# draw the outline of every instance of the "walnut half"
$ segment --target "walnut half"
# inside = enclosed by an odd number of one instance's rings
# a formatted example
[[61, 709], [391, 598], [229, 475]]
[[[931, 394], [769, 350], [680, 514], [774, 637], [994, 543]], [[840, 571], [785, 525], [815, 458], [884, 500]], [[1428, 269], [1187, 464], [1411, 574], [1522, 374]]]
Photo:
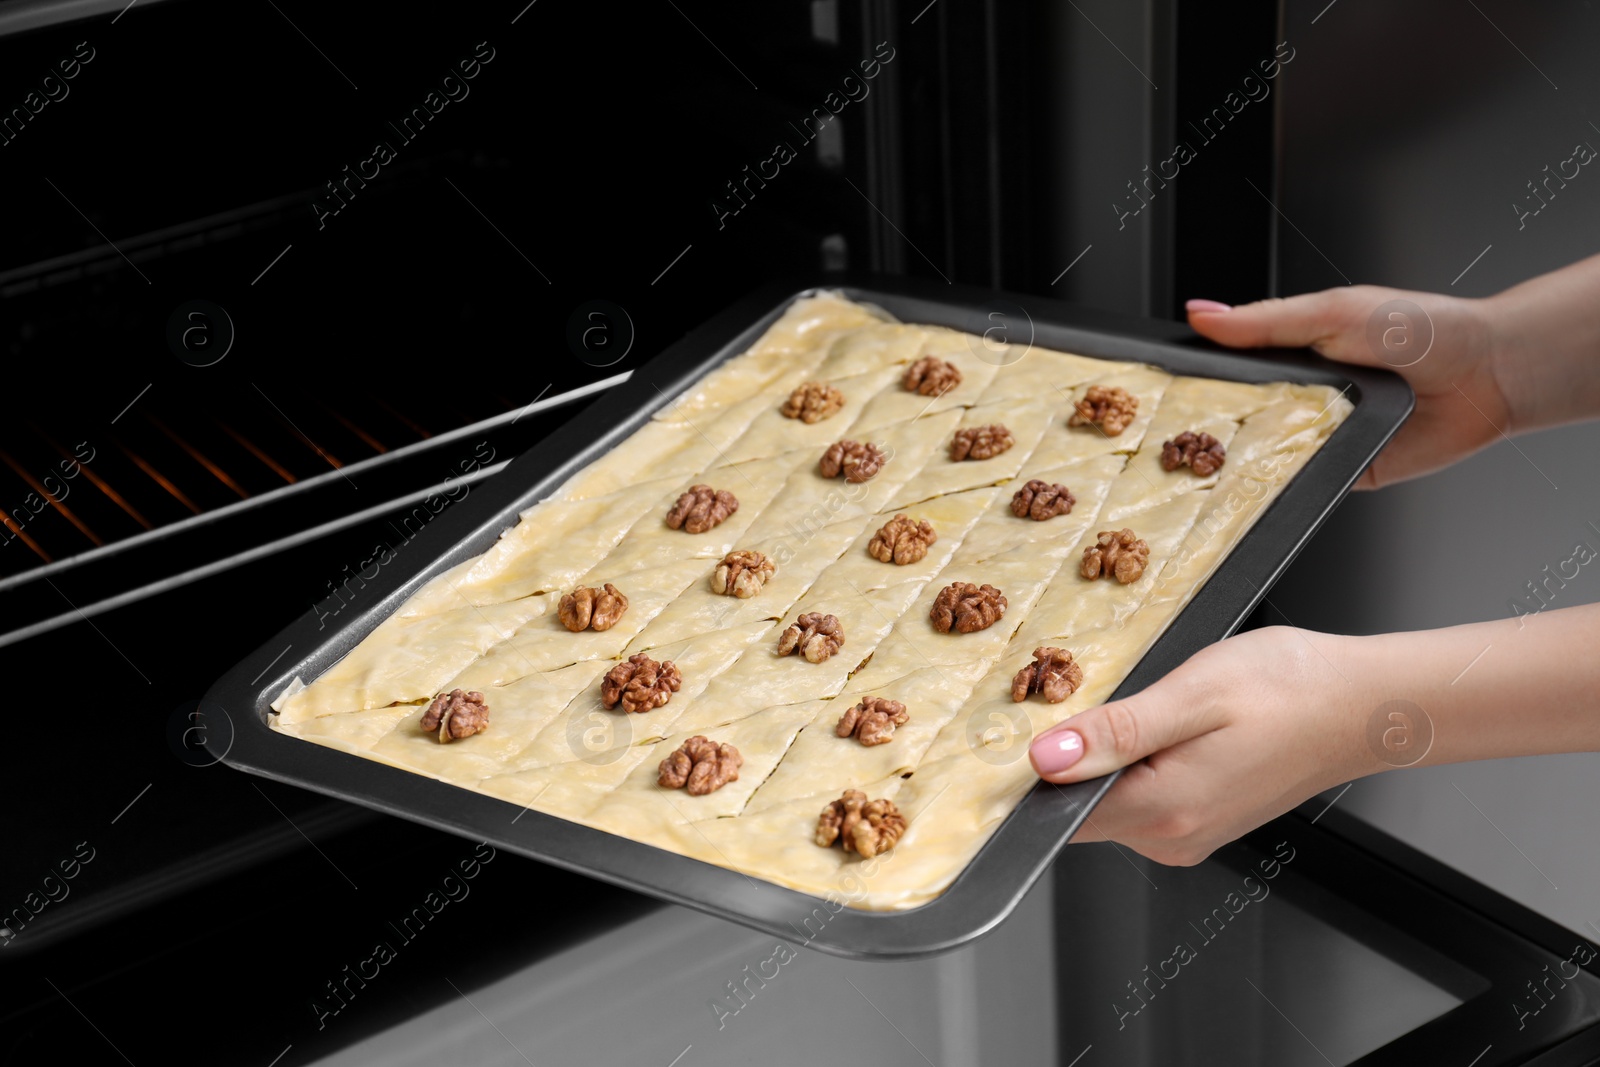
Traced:
[[876, 697], [864, 697], [861, 701], [847, 710], [836, 725], [836, 736], [843, 738], [854, 736], [864, 746], [873, 746], [886, 743], [893, 739], [896, 727], [909, 721], [910, 715], [902, 702]]
[[844, 643], [845, 637], [842, 625], [837, 617], [830, 614], [804, 613], [779, 636], [778, 655], [788, 655], [797, 651], [810, 663], [820, 663], [834, 654]]
[[609, 709], [621, 704], [626, 713], [643, 713], [668, 704], [672, 693], [682, 688], [681, 672], [671, 660], [657, 662], [641, 652], [614, 666], [602, 679], [601, 694], [604, 706]]
[[985, 460], [1001, 454], [1011, 448], [1015, 442], [1014, 436], [1004, 424], [990, 424], [984, 426], [961, 429], [956, 432], [951, 441], [949, 452], [951, 460], [957, 462], [965, 460]]
[[1091, 386], [1087, 389], [1083, 398], [1076, 403], [1074, 414], [1069, 417], [1068, 425], [1074, 427], [1087, 424], [1097, 424], [1107, 436], [1119, 436], [1137, 415], [1139, 399], [1120, 387]]
[[897, 514], [875, 533], [868, 546], [869, 554], [881, 562], [905, 565], [915, 563], [926, 557], [929, 547], [938, 539], [935, 530], [927, 520], [914, 520], [903, 514]]
[[1163, 442], [1160, 460], [1163, 470], [1170, 472], [1181, 466], [1189, 466], [1197, 476], [1207, 477], [1221, 468], [1226, 458], [1226, 449], [1213, 435], [1203, 432], [1185, 431], [1172, 440]]
[[962, 371], [951, 362], [931, 356], [924, 356], [909, 365], [902, 378], [902, 387], [906, 390], [923, 396], [936, 397], [960, 385], [963, 379]]
[[1077, 500], [1066, 485], [1047, 483], [1040, 479], [1031, 479], [1014, 494], [1011, 504], [1012, 513], [1020, 518], [1031, 518], [1037, 521], [1044, 521], [1059, 515], [1069, 513]]
[[719, 524], [738, 510], [739, 503], [734, 494], [725, 490], [717, 490], [707, 485], [698, 484], [681, 494], [666, 516], [666, 524], [673, 529], [682, 529], [691, 534], [705, 533]]
[[972, 583], [953, 582], [937, 595], [929, 615], [936, 630], [946, 634], [953, 629], [960, 634], [986, 629], [1003, 616], [1007, 606], [1006, 598], [997, 587], [986, 584], [979, 586]]
[[465, 692], [458, 688], [434, 698], [422, 716], [421, 727], [425, 732], [437, 732], [438, 742], [445, 743], [463, 739], [485, 731], [489, 723], [489, 709], [481, 692], [475, 691]]
[[1081, 686], [1083, 678], [1082, 666], [1074, 661], [1071, 651], [1057, 647], [1038, 647], [1033, 652], [1035, 662], [1024, 666], [1014, 677], [1012, 687], [1012, 700], [1020, 703], [1032, 692], [1042, 693], [1048, 703], [1058, 703], [1064, 701]]
[[567, 629], [575, 633], [590, 627], [597, 631], [604, 631], [616, 624], [629, 607], [629, 599], [610, 583], [605, 583], [603, 590], [590, 587], [580, 587], [562, 596], [558, 605], [558, 618]]
[[885, 799], [869, 801], [865, 793], [859, 790], [846, 790], [839, 800], [831, 802], [820, 814], [814, 839], [819, 846], [828, 847], [839, 840], [846, 852], [856, 852], [864, 858], [870, 858], [891, 849], [906, 831], [908, 822], [892, 801]]
[[759, 592], [765, 582], [775, 574], [776, 564], [762, 552], [751, 550], [735, 550], [723, 558], [714, 571], [711, 581], [712, 592], [743, 598], [751, 598]]
[[739, 778], [742, 756], [734, 746], [726, 743], [719, 744], [697, 734], [688, 740], [658, 765], [658, 784], [667, 788], [685, 788], [686, 792], [695, 796], [706, 795]]
[[819, 471], [823, 477], [832, 478], [843, 474], [847, 482], [860, 483], [871, 479], [881, 468], [888, 455], [879, 445], [840, 439], [827, 450], [819, 463]]
[[789, 418], [797, 418], [810, 425], [823, 420], [842, 410], [846, 398], [839, 389], [818, 381], [808, 381], [796, 388], [779, 410], [782, 415]]
[[1119, 582], [1127, 584], [1138, 580], [1143, 574], [1149, 558], [1149, 547], [1146, 541], [1136, 537], [1131, 529], [1125, 528], [1119, 531], [1102, 531], [1097, 536], [1096, 543], [1085, 548], [1079, 571], [1083, 577], [1092, 580], [1105, 575], [1114, 575]]

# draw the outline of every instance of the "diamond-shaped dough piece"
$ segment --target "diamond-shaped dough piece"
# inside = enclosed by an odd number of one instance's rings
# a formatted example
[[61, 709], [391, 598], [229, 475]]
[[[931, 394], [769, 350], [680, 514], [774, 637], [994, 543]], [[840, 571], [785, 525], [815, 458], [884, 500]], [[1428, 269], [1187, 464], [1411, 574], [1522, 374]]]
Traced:
[[[762, 877], [775, 868], [783, 870], [785, 882], [799, 891], [848, 901], [861, 893], [862, 876], [886, 868], [885, 862], [862, 861], [858, 855], [846, 852], [837, 842], [829, 848], [815, 845], [815, 830], [823, 807], [834, 798], [814, 797], [779, 805], [735, 819], [718, 819], [681, 823], [664, 828], [665, 846], [715, 865]], [[873, 799], [894, 799], [904, 782], [898, 775], [882, 780], [857, 785]], [[803, 929], [812, 936], [823, 932], [826, 928], [802, 915]]]
[[[765, 706], [829, 697], [840, 692], [854, 668], [870, 655], [920, 589], [920, 582], [908, 582], [882, 589], [858, 593], [829, 582], [827, 573], [773, 629], [768, 637], [751, 645], [730, 668], [722, 672], [703, 700], [691, 703], [671, 725], [675, 732], [692, 733], [729, 720], [728, 716], [743, 714]], [[820, 663], [810, 663], [797, 651], [783, 657], [776, 652], [780, 633], [801, 614], [814, 611], [839, 617], [847, 639], [838, 652]]]
[[930, 330], [925, 327], [886, 322], [867, 325], [836, 336], [828, 347], [827, 354], [814, 373], [817, 380], [830, 381], [881, 371], [893, 367], [903, 367], [918, 358], [929, 341]]
[[592, 680], [535, 733], [522, 749], [506, 760], [507, 768], [522, 770], [571, 761], [603, 761], [611, 750], [657, 740], [672, 732], [672, 723], [746, 647], [771, 631], [773, 624], [764, 622], [711, 632], [649, 651], [650, 657], [660, 662], [671, 661], [680, 669], [682, 685], [665, 706], [638, 713], [627, 713], [621, 706], [605, 709], [600, 692], [600, 679], [616, 662], [602, 662]]
[[[1150, 434], [1150, 448], [1142, 449], [1128, 460], [1127, 473], [1133, 476], [1120, 479], [1104, 503], [1101, 514], [1105, 523], [1133, 523], [1140, 512], [1169, 501], [1182, 494], [1212, 488], [1221, 475], [1219, 471], [1203, 477], [1185, 465], [1168, 472], [1160, 464], [1160, 443], [1183, 431], [1160, 426], [1161, 416], [1159, 412]], [[1179, 423], [1187, 429], [1211, 434], [1226, 446], [1238, 428], [1231, 420], [1213, 418], [1209, 420], [1184, 419]]]
[[880, 311], [847, 300], [836, 292], [822, 292], [794, 301], [746, 353], [713, 369], [661, 408], [655, 415], [656, 420], [700, 422], [751, 396], [778, 391], [787, 375], [812, 375], [827, 356], [833, 340], [855, 330], [880, 324], [888, 317]]
[[809, 424], [798, 418], [789, 418], [780, 413], [787, 396], [768, 396], [769, 408], [755, 418], [750, 427], [726, 449], [727, 459], [734, 463], [765, 457], [800, 448], [816, 449], [818, 456], [831, 442], [848, 435], [848, 431], [862, 412], [867, 401], [896, 380], [900, 372], [897, 367], [888, 367], [873, 372], [832, 381], [828, 385], [839, 390], [845, 398], [843, 407], [828, 417]]
[[[1311, 404], [1294, 401], [1274, 407], [1247, 421], [1238, 438], [1245, 438], [1244, 461], [1236, 468], [1225, 467], [1215, 488], [1210, 492], [1207, 504], [1167, 563], [1161, 568], [1151, 600], [1177, 599], [1186, 603], [1272, 504], [1278, 491], [1306, 464], [1345, 412], [1317, 413]], [[1283, 444], [1281, 449], [1266, 450], [1264, 442], [1269, 439]], [[1350, 403], [1332, 396], [1336, 407]]]
[[894, 319], [881, 309], [849, 300], [836, 290], [821, 290], [793, 302], [748, 351], [749, 358], [756, 360], [771, 356], [793, 359], [797, 356], [816, 353], [819, 361], [826, 356], [834, 340], [852, 331], [871, 328]]
[[[614, 548], [582, 576], [605, 577], [615, 583], [632, 571], [662, 567], [690, 559], [719, 560], [745, 539], [746, 532], [777, 493], [787, 477], [806, 457], [802, 453], [791, 452], [740, 464], [722, 465], [672, 485], [641, 511], [640, 518]], [[708, 484], [712, 489], [729, 491], [739, 500], [739, 508], [711, 529], [698, 534], [667, 526], [666, 517], [680, 496], [696, 484]]]
[[[609, 796], [631, 771], [651, 756], [652, 746], [642, 745], [604, 753], [603, 758], [572, 762], [492, 776], [471, 784], [471, 788], [507, 801], [516, 806], [576, 821], [586, 821], [586, 817]], [[514, 820], [521, 816], [513, 813], [507, 819]]]
[[927, 354], [951, 363], [962, 373], [962, 382], [933, 398], [906, 390], [898, 380], [877, 394], [866, 406], [855, 427], [856, 432], [917, 418], [929, 414], [977, 404], [997, 371], [997, 366], [976, 354], [966, 343], [965, 335], [942, 328], [924, 328], [921, 349], [912, 360]]
[[[739, 815], [751, 795], [773, 771], [802, 727], [818, 712], [811, 702], [768, 708], [727, 725], [689, 733], [679, 732], [651, 747], [651, 756], [640, 763], [592, 813], [590, 823], [608, 831], [623, 833], [636, 821], [698, 821]], [[742, 756], [739, 778], [704, 796], [692, 796], [683, 789], [665, 788], [658, 783], [659, 765], [692, 736], [705, 736], [716, 744], [731, 743]]]
[[[1054, 418], [1031, 458], [1031, 467], [1045, 469], [1083, 461], [1094, 456], [1113, 452], [1132, 453], [1140, 449], [1148, 426], [1160, 404], [1162, 397], [1173, 376], [1152, 367], [1136, 367], [1066, 390], [1052, 390], [1056, 405]], [[1068, 426], [1077, 402], [1092, 385], [1124, 388], [1139, 399], [1139, 408], [1134, 420], [1117, 436], [1108, 435], [1096, 424]]]
[[671, 478], [637, 484], [615, 493], [586, 500], [562, 502], [546, 501], [522, 512], [517, 524], [508, 530], [482, 555], [463, 563], [430, 581], [404, 604], [397, 614], [404, 616], [428, 614], [459, 609], [468, 604], [479, 605], [500, 604], [541, 593], [566, 589], [619, 543], [629, 531], [677, 482]]
[[1212, 486], [1227, 468], [1204, 477], [1185, 466], [1169, 472], [1162, 469], [1160, 458], [1163, 444], [1187, 431], [1210, 433], [1226, 446], [1232, 441], [1240, 420], [1286, 397], [1289, 387], [1282, 383], [1259, 385], [1180, 376], [1168, 386], [1146, 431], [1146, 445], [1128, 461], [1128, 469], [1142, 477], [1122, 481], [1105, 504], [1101, 515], [1111, 522], [1164, 502], [1182, 493]]
[[443, 685], [489, 649], [513, 635], [522, 626], [557, 607], [551, 597], [538, 596], [495, 605], [470, 606], [423, 616], [390, 616], [348, 654], [306, 688], [274, 704], [283, 723], [294, 723], [318, 716], [433, 698]]
[[[1114, 481], [1121, 475], [1126, 458], [1119, 454], [1104, 454], [1083, 462], [1050, 470], [1036, 470], [1027, 465], [1017, 477], [997, 491], [993, 501], [959, 547], [962, 562], [979, 563], [993, 559], [1004, 563], [1019, 559], [1061, 560], [1081, 539], [1088, 528], [1096, 523], [1101, 506]], [[1068, 486], [1076, 501], [1071, 512], [1042, 521], [1016, 517], [1011, 510], [1013, 496], [1031, 478]]]
[[[530, 674], [549, 671], [577, 662], [616, 658], [663, 609], [680, 602], [684, 593], [706, 570], [705, 561], [693, 560], [619, 576], [613, 584], [630, 599], [628, 609], [612, 627], [603, 631], [588, 629], [575, 633], [568, 631], [559, 618], [559, 594], [549, 594], [556, 603], [544, 614], [530, 622], [475, 661], [440, 689], [462, 688], [468, 690], [503, 685]], [[591, 580], [596, 589], [609, 579], [601, 575]], [[588, 578], [575, 584], [592, 584]]]
[[909, 824], [906, 832], [866, 882], [864, 891], [851, 898], [853, 906], [875, 910], [897, 910], [916, 906], [944, 891], [966, 867], [1010, 811], [1039, 781], [1026, 760], [995, 767], [965, 755], [921, 765], [893, 797]]
[[772, 538], [783, 532], [801, 535], [822, 525], [878, 513], [901, 486], [917, 474], [931, 453], [952, 433], [960, 415], [953, 411], [883, 428], [865, 437], [885, 450], [888, 457], [877, 475], [865, 482], [850, 483], [842, 477], [824, 478], [818, 466], [826, 448], [815, 451], [809, 462], [799, 461], [758, 519], [750, 527], [751, 538]]
[[[981, 672], [970, 665], [924, 669], [867, 689], [857, 685], [858, 674], [840, 697], [818, 702], [816, 717], [796, 737], [787, 757], [755, 793], [744, 810], [748, 813], [810, 797], [816, 798], [818, 808], [859, 783], [883, 779], [915, 769], [924, 751], [963, 704]], [[866, 747], [852, 737], [838, 738], [836, 728], [842, 714], [867, 695], [904, 702], [910, 717], [887, 743]]]
[[767, 398], [759, 394], [712, 413], [704, 413], [691, 420], [650, 420], [606, 454], [571, 477], [551, 499], [563, 501], [583, 499], [615, 492], [643, 481], [694, 474], [725, 463], [725, 451], [767, 406]]
[[[878, 647], [871, 665], [906, 672], [927, 666], [986, 663], [998, 657], [1021, 620], [1026, 618], [1036, 599], [1044, 592], [1051, 577], [1046, 566], [1027, 560], [1006, 563], [988, 563], [963, 566], [954, 561], [944, 572], [925, 585], [916, 600]], [[938, 633], [928, 615], [939, 592], [956, 581], [995, 585], [1007, 599], [1006, 613], [990, 627], [969, 633]]]
[[[938, 497], [895, 512], [886, 512], [872, 517], [861, 531], [855, 542], [825, 573], [826, 577], [841, 587], [863, 593], [913, 581], [925, 582], [941, 571], [961, 548], [970, 530], [993, 505], [998, 489], [989, 487]], [[902, 565], [878, 560], [869, 551], [872, 538], [899, 513], [915, 521], [927, 521], [934, 529], [935, 539], [922, 560]]]
[[1006, 350], [980, 400], [984, 404], [1002, 400], [1031, 399], [1053, 394], [1059, 396], [1081, 383], [1105, 378], [1137, 368], [1139, 364], [1093, 358], [1054, 351], [1036, 346], [1013, 346]]
[[886, 509], [902, 510], [911, 505], [939, 496], [977, 487], [995, 485], [1013, 478], [1024, 466], [1054, 417], [1055, 406], [1048, 402], [1005, 402], [971, 408], [963, 413], [958, 429], [1000, 423], [1012, 432], [1015, 444], [1004, 452], [985, 460], [951, 460], [948, 437], [920, 472], [900, 489]]
[[1120, 525], [1096, 523], [1073, 550], [1018, 631], [1018, 640], [1042, 643], [1045, 638], [1057, 637], [1121, 624], [1141, 608], [1161, 580], [1162, 572], [1170, 570], [1198, 514], [1210, 502], [1210, 491], [1198, 491], [1181, 497], [1140, 514], [1126, 526], [1149, 545], [1150, 556], [1143, 576], [1127, 586], [1112, 577], [1083, 578], [1078, 569], [1084, 551], [1102, 530], [1121, 529]]
[[713, 630], [782, 618], [799, 598], [809, 589], [821, 572], [855, 542], [867, 519], [859, 518], [822, 527], [812, 532], [801, 530], [758, 541], [742, 541], [738, 548], [759, 551], [775, 562], [776, 572], [753, 597], [743, 598], [712, 592], [710, 581], [719, 560], [698, 561], [699, 577], [682, 591], [631, 644], [634, 652], [678, 641]]
[[405, 720], [418, 718], [422, 709], [417, 703], [336, 713], [303, 720], [297, 723], [283, 723], [278, 715], [269, 716], [269, 725], [275, 730], [351, 752], [361, 753], [369, 749]]
[[499, 772], [543, 726], [556, 717], [576, 693], [593, 683], [608, 665], [601, 663], [584, 663], [521, 679], [506, 686], [488, 689], [482, 693], [489, 710], [489, 729], [471, 737], [440, 744], [436, 731], [422, 731], [420, 723], [425, 707], [418, 705], [371, 749], [391, 762], [434, 777], [452, 781], [473, 781]]
[[[986, 763], [1001, 764], [1027, 760], [1027, 749], [1033, 737], [1045, 729], [1109, 699], [1163, 631], [1177, 609], [1160, 607], [1135, 615], [1127, 625], [1085, 632], [1076, 636], [1032, 641], [1016, 638], [934, 741], [923, 759], [931, 762], [964, 754]], [[1083, 683], [1067, 700], [1052, 705], [1039, 694], [1030, 694], [1022, 703], [1011, 700], [1011, 684], [1016, 672], [1033, 662], [1035, 648], [1053, 646], [1068, 649], [1083, 671]]]

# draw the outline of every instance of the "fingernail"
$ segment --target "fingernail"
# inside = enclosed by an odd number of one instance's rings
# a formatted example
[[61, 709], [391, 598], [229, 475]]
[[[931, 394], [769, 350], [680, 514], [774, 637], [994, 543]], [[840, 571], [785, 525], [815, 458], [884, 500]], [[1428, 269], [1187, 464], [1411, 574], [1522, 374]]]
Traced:
[[1232, 310], [1231, 306], [1220, 302], [1203, 299], [1191, 299], [1186, 302], [1186, 311], [1193, 313], [1207, 313], [1226, 312]]
[[1036, 771], [1043, 776], [1063, 772], [1073, 766], [1083, 756], [1084, 744], [1082, 736], [1075, 730], [1067, 729], [1044, 734], [1034, 740], [1030, 747], [1030, 758]]

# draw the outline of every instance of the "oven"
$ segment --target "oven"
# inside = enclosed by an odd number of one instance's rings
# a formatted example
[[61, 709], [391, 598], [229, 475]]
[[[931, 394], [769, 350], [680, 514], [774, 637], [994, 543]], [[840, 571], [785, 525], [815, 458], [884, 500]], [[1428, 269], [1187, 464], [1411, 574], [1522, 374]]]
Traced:
[[[1424, 91], [1426, 19], [1344, 4], [1235, 4], [1226, 20], [1186, 4], [806, 0], [753, 8], [708, 0], [625, 6], [561, 2], [341, 7], [164, 0], [0, 1], [0, 187], [12, 208], [0, 257], [7, 416], [0, 429], [0, 646], [26, 708], [4, 788], [10, 819], [1, 877], [4, 1062], [407, 1063], [1311, 1063], [1600, 1063], [1600, 938], [1595, 886], [1572, 883], [1559, 908], [1439, 840], [1439, 824], [1363, 787], [1311, 801], [1192, 869], [1161, 868], [1111, 844], [1068, 849], [1010, 919], [978, 943], [926, 961], [859, 963], [802, 951], [778, 965], [770, 936], [216, 764], [196, 706], [211, 682], [301, 614], [331, 623], [371, 604], [367, 585], [437, 517], [568, 419], [607, 423], [606, 393], [644, 360], [757, 287], [792, 275], [851, 270], [1073, 301], [1085, 326], [1134, 329], [1130, 315], [1170, 320], [1193, 294], [1229, 300], [1338, 282], [1297, 222], [1343, 265], [1391, 283], [1443, 288], [1405, 249], [1423, 236], [1349, 206], [1343, 233], [1326, 234], [1340, 198], [1308, 141], [1337, 134], [1350, 187], [1373, 188], [1353, 159], [1380, 160], [1394, 183], [1425, 173], [1425, 153], [1386, 154], [1344, 96], [1338, 56], [1366, 48], [1391, 91], [1414, 94], [1409, 128], [1465, 115], [1464, 129], [1506, 130], [1520, 120], [1490, 105], [1534, 91], [1519, 84], [1469, 104]], [[1393, 518], [1382, 497], [1352, 501], [1291, 571], [1260, 621], [1382, 629], [1382, 590], [1356, 584], [1335, 595], [1328, 579]], [[1453, 49], [1511, 71], [1479, 27], [1446, 32]], [[1561, 19], [1544, 15], [1527, 33], [1559, 52]], [[1526, 241], [1526, 263], [1563, 251]], [[1468, 134], [1437, 144], [1464, 161]]]

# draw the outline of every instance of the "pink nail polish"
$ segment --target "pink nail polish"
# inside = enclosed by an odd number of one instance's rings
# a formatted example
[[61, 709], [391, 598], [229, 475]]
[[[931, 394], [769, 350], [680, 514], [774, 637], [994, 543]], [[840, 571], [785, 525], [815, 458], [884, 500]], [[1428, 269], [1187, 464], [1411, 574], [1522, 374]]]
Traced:
[[1048, 775], [1064, 772], [1078, 762], [1084, 751], [1083, 737], [1076, 730], [1066, 729], [1044, 734], [1035, 739], [1030, 746], [1030, 758], [1036, 771], [1042, 775]]
[[1220, 302], [1203, 299], [1191, 299], [1186, 302], [1186, 311], [1193, 313], [1209, 313], [1226, 312], [1232, 310], [1231, 306]]

